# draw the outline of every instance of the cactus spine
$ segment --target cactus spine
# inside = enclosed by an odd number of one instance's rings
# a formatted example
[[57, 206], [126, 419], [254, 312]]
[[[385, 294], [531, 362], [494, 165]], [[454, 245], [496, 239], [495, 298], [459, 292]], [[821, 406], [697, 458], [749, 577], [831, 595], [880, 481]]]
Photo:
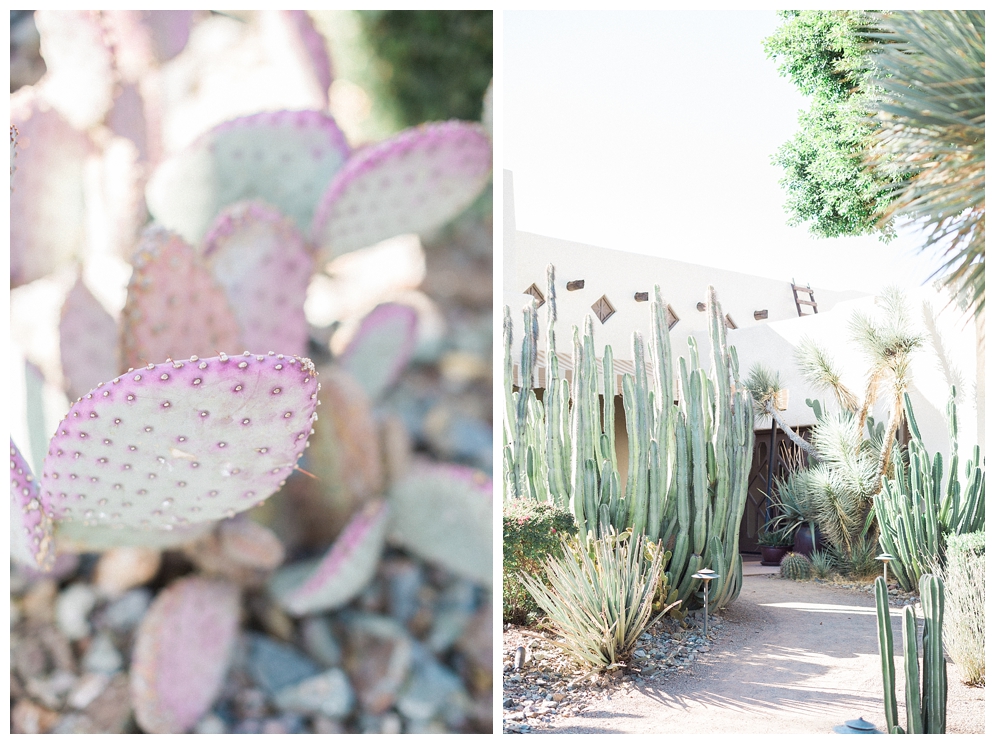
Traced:
[[979, 447], [975, 446], [972, 458], [966, 463], [962, 480], [958, 473], [959, 461], [957, 441], [956, 409], [952, 391], [948, 411], [951, 439], [951, 453], [949, 474], [945, 488], [943, 482], [944, 460], [938, 452], [931, 459], [923, 444], [908, 395], [905, 395], [905, 410], [912, 438], [908, 447], [908, 466], [895, 457], [895, 479], [884, 478], [880, 492], [875, 496], [875, 508], [881, 528], [880, 542], [884, 550], [899, 558], [890, 565], [898, 582], [907, 591], [914, 590], [927, 567], [943, 560], [945, 535], [984, 531], [985, 511], [984, 475]]
[[923, 644], [923, 658], [920, 695], [920, 675], [915, 611], [908, 605], [903, 610], [903, 647], [907, 719], [907, 730], [903, 730], [898, 724], [892, 632], [888, 606], [887, 590], [883, 577], [875, 579], [875, 593], [879, 646], [882, 668], [886, 723], [889, 733], [945, 733], [945, 722], [947, 691], [946, 665], [942, 645], [943, 583], [938, 577], [928, 574], [921, 578], [919, 586], [924, 615]]
[[738, 531], [745, 503], [753, 439], [751, 400], [747, 391], [738, 391], [738, 362], [734, 349], [727, 349], [724, 318], [713, 289], [709, 287], [708, 304], [712, 374], [701, 368], [694, 338], [688, 339], [690, 363], [681, 358], [679, 375], [675, 375], [665, 303], [655, 286], [648, 351], [641, 333], [633, 333], [632, 350], [635, 372], [622, 376], [622, 396], [628, 439], [628, 463], [624, 480], [617, 461], [614, 431], [616, 379], [612, 349], [607, 346], [600, 364], [595, 354], [593, 321], [587, 316], [583, 331], [573, 327], [573, 377], [569, 382], [560, 374], [554, 325], [556, 319], [555, 276], [551, 266], [547, 273], [547, 374], [544, 401], [539, 402], [532, 388], [537, 357], [538, 309], [534, 301], [524, 308], [524, 336], [521, 358], [521, 390], [514, 392], [510, 311], [505, 312], [505, 375], [506, 417], [504, 431], [506, 497], [548, 500], [573, 511], [581, 540], [630, 528], [673, 549], [667, 572], [669, 583], [685, 603], [701, 586], [691, 575], [706, 565], [719, 573], [710, 588], [710, 606], [721, 607], [737, 598], [741, 585], [742, 567], [738, 551]]

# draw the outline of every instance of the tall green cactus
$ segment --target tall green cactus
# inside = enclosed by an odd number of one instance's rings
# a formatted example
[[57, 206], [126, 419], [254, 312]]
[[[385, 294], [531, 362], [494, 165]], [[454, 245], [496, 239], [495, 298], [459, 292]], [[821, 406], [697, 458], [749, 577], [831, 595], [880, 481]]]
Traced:
[[908, 466], [899, 458], [895, 458], [895, 479], [884, 478], [880, 492], [875, 496], [875, 509], [881, 530], [880, 541], [883, 549], [898, 558], [891, 566], [897, 580], [905, 591], [913, 591], [923, 573], [942, 563], [946, 535], [983, 531], [985, 522], [985, 496], [984, 475], [979, 448], [975, 446], [972, 458], [966, 463], [962, 478], [959, 469], [956, 412], [952, 391], [948, 409], [951, 443], [950, 467], [946, 486], [943, 482], [944, 465], [942, 456], [936, 452], [931, 459], [923, 444], [908, 395], [904, 395], [906, 412], [912, 437], [908, 447]]
[[891, 623], [888, 606], [887, 589], [883, 577], [878, 577], [875, 582], [875, 592], [879, 647], [881, 657], [886, 725], [889, 733], [945, 733], [947, 686], [946, 664], [942, 648], [943, 582], [938, 577], [928, 574], [922, 577], [919, 586], [924, 615], [923, 642], [923, 658], [920, 696], [920, 675], [915, 611], [908, 605], [903, 610], [903, 647], [907, 720], [907, 731], [899, 727], [895, 686], [895, 671]]
[[[753, 440], [751, 399], [746, 391], [740, 391], [735, 349], [727, 348], [724, 316], [711, 287], [708, 292], [709, 333], [712, 363], [711, 375], [700, 367], [696, 342], [688, 338], [690, 364], [682, 357], [679, 376], [675, 375], [666, 310], [659, 288], [655, 286], [648, 354], [641, 333], [633, 333], [634, 374], [622, 375], [622, 395], [628, 439], [628, 460], [625, 480], [619, 472], [614, 434], [615, 376], [612, 349], [607, 346], [600, 365], [595, 354], [593, 322], [588, 315], [582, 332], [573, 328], [573, 377], [569, 382], [560, 375], [555, 338], [555, 277], [551, 266], [547, 274], [547, 380], [542, 403], [529, 385], [513, 391], [510, 312], [505, 313], [505, 463], [506, 497], [550, 500], [574, 513], [581, 540], [627, 529], [664, 543], [673, 553], [667, 572], [669, 582], [686, 605], [702, 587], [692, 575], [707, 565], [719, 574], [710, 587], [710, 605], [719, 608], [736, 599], [742, 584], [742, 566], [738, 550], [739, 527], [745, 504]], [[534, 302], [524, 309], [525, 336], [520, 367], [522, 382], [533, 379], [538, 331], [538, 310]]]

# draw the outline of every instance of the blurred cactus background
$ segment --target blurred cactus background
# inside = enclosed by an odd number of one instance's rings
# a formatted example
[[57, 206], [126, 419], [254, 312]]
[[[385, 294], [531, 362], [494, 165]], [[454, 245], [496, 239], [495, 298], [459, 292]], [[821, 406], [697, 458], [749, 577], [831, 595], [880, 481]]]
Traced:
[[17, 733], [483, 733], [492, 731], [492, 421], [491, 13], [480, 11], [11, 11], [11, 607], [11, 731]]

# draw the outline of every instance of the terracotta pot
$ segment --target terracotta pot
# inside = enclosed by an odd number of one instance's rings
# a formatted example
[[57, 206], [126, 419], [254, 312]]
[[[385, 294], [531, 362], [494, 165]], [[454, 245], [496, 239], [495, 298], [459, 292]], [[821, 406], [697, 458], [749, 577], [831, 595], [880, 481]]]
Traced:
[[760, 546], [761, 558], [761, 565], [766, 566], [779, 566], [782, 559], [788, 552], [788, 547], [772, 546]]

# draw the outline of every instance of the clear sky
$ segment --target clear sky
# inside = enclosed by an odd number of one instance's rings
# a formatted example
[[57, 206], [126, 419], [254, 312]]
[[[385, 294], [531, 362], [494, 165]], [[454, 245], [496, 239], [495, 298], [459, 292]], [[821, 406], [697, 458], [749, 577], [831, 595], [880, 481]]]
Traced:
[[919, 286], [939, 263], [936, 258], [917, 255], [918, 235], [908, 232], [887, 245], [874, 237], [821, 239], [810, 236], [807, 226], [787, 227], [780, 168], [771, 164], [772, 153], [796, 131], [798, 111], [808, 107], [807, 101], [764, 54], [762, 42], [780, 23], [774, 11], [504, 12], [504, 167], [514, 172], [516, 227], [525, 231], [605, 247], [672, 258], [831, 289], [875, 292], [887, 284]]

